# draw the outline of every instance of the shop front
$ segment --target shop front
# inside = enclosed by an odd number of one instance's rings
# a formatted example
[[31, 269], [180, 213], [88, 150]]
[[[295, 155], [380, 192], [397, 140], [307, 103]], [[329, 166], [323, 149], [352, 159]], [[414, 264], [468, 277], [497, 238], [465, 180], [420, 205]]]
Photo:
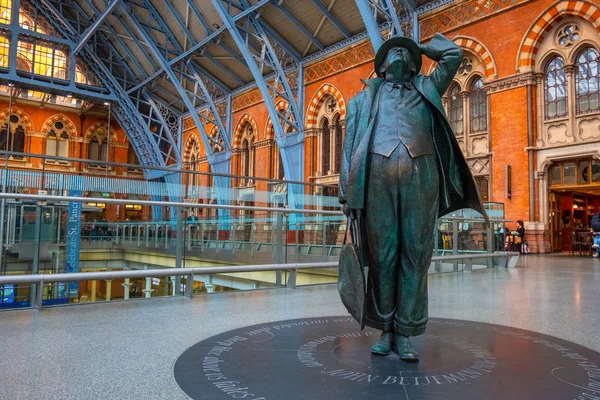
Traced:
[[567, 252], [571, 250], [573, 242], [591, 230], [591, 217], [600, 210], [600, 161], [592, 157], [575, 158], [554, 161], [549, 165], [547, 178], [548, 190], [548, 219], [552, 252]]

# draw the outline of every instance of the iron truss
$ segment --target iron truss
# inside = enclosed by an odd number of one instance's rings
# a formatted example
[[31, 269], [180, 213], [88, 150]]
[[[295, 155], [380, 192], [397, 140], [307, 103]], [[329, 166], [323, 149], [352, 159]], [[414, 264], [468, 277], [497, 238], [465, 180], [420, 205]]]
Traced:
[[[12, 81], [28, 85], [38, 90], [66, 93], [91, 101], [113, 101], [111, 109], [135, 148], [142, 165], [183, 166], [183, 118], [191, 117], [201, 137], [213, 173], [230, 173], [233, 140], [231, 114], [233, 94], [250, 85], [258, 86], [272, 122], [287, 180], [303, 181], [304, 103], [303, 64], [309, 59], [261, 16], [266, 6], [274, 7], [310, 41], [324, 56], [329, 48], [291, 12], [285, 0], [210, 0], [220, 21], [209, 20], [194, 0], [156, 2], [149, 0], [13, 0], [14, 9], [27, 4], [57, 32], [55, 36], [43, 35], [20, 27], [17, 20], [8, 25], [0, 25], [0, 33], [8, 30], [13, 37], [28, 35], [68, 48], [71, 61], [68, 79], [42, 80], [35, 76], [24, 76], [15, 72], [15, 58], [11, 58], [10, 67], [6, 72], [0, 67], [0, 81]], [[414, 0], [354, 0], [375, 51], [387, 37], [408, 33], [418, 40], [418, 9]], [[310, 0], [311, 4], [328, 20], [341, 35], [344, 43], [366, 37], [349, 31], [331, 9], [332, 1]], [[96, 86], [75, 84], [75, 64], [79, 61], [86, 65], [100, 83]], [[252, 81], [209, 52], [216, 45], [233, 63], [249, 70]], [[291, 187], [287, 192], [290, 207], [302, 206], [303, 189]], [[218, 69], [228, 83], [218, 78], [194, 59], [200, 55]], [[194, 19], [203, 31], [201, 35], [190, 31], [189, 19]], [[287, 107], [277, 109], [276, 104], [283, 99]], [[441, 5], [452, 0], [433, 0]], [[11, 55], [16, 51], [11, 40]], [[223, 187], [228, 187], [228, 181], [222, 181]]]
[[[90, 22], [95, 19], [106, 19], [106, 12], [104, 15], [96, 8], [91, 0], [85, 0], [81, 6], [78, 2], [49, 0], [33, 0], [32, 2], [40, 13], [64, 36], [79, 44], [73, 51], [80, 47], [79, 55], [99, 78], [106, 87], [110, 88], [117, 100], [111, 109], [121, 125], [128, 134], [142, 164], [164, 166], [181, 164], [181, 157], [179, 132], [180, 118], [178, 110], [170, 108], [163, 100], [144, 88], [132, 93], [127, 93], [127, 89], [137, 84], [137, 75], [144, 70], [112, 26], [108, 24], [104, 24], [108, 30], [109, 35]], [[91, 15], [87, 14], [82, 6], [86, 6]], [[125, 59], [132, 62], [131, 66]]]

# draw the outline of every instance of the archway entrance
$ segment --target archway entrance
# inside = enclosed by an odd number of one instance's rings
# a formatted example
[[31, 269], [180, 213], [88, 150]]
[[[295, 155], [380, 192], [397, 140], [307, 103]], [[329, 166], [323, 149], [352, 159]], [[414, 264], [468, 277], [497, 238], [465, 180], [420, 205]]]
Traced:
[[591, 225], [591, 219], [595, 213], [600, 212], [600, 161], [592, 158], [582, 158], [554, 162], [549, 168], [548, 179], [549, 192], [548, 197], [549, 223], [552, 251], [568, 251], [572, 248], [573, 239], [580, 232], [590, 231]]

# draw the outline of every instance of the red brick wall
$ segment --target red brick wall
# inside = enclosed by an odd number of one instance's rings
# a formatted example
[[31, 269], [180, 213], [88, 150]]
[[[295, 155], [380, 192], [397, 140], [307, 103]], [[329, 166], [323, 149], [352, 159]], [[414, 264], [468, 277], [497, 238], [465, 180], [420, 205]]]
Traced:
[[[492, 162], [492, 201], [505, 203], [506, 218], [516, 220], [530, 220], [529, 211], [528, 162], [528, 156], [524, 149], [527, 145], [527, 103], [526, 88], [522, 87], [512, 90], [495, 93], [491, 95], [491, 138], [493, 155]], [[510, 199], [506, 197], [506, 182], [505, 165], [510, 165], [512, 170], [512, 195]]]

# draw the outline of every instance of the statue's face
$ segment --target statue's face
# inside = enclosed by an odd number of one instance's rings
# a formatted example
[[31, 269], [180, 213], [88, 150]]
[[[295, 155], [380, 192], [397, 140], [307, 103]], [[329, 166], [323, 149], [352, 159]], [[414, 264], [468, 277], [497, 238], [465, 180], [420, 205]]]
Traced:
[[410, 79], [415, 68], [408, 50], [401, 47], [394, 47], [388, 51], [384, 64], [386, 79], [393, 77], [393, 80], [401, 80]]

